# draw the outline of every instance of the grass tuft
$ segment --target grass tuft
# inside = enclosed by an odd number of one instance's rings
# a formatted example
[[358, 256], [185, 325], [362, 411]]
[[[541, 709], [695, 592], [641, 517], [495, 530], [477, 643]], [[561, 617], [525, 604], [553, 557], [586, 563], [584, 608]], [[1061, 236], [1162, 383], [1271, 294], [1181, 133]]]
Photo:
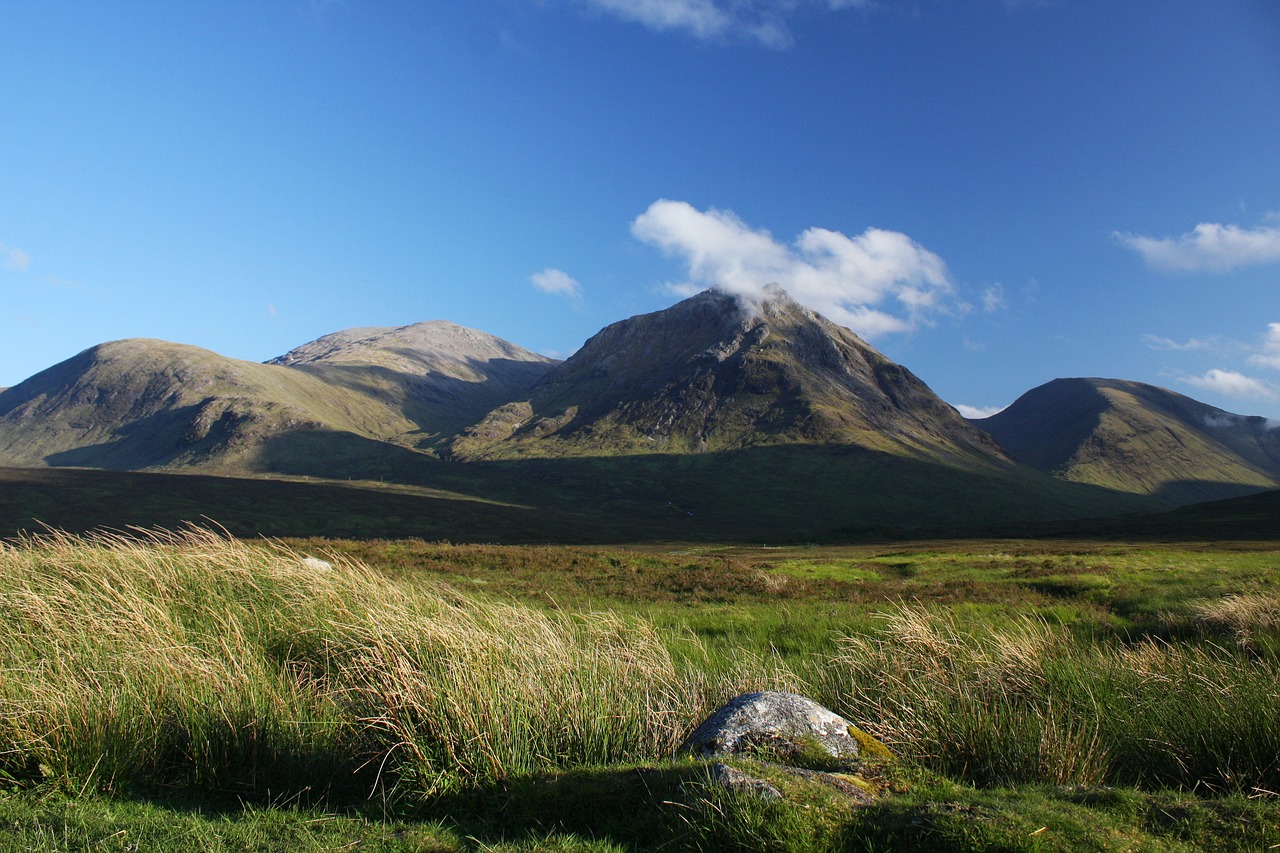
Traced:
[[899, 753], [949, 775], [987, 785], [1041, 783], [1091, 786], [1104, 783], [1252, 792], [1280, 790], [1280, 723], [1273, 711], [1280, 703], [1280, 661], [1210, 644], [1081, 640], [1065, 628], [1028, 616], [1009, 628], [980, 634], [960, 629], [951, 613], [903, 605], [886, 614], [880, 633], [846, 638], [826, 677], [834, 680], [841, 710]]

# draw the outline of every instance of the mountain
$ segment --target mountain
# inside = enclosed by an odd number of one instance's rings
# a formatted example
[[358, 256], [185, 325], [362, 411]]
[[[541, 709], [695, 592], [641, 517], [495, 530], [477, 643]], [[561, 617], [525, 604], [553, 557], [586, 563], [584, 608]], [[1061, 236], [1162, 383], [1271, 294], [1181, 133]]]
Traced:
[[775, 445], [838, 445], [964, 465], [1008, 466], [1007, 457], [987, 435], [974, 428], [907, 369], [890, 361], [851, 332], [795, 302], [776, 286], [752, 304], [717, 290], [705, 291], [668, 309], [611, 324], [589, 340], [574, 356], [548, 372], [529, 394], [495, 409], [451, 443], [455, 459], [702, 453]]
[[199, 467], [271, 471], [274, 457], [296, 455], [290, 443], [312, 454], [322, 447], [373, 448], [381, 455], [429, 443], [445, 424], [469, 419], [536, 380], [553, 362], [487, 335], [450, 324], [421, 324], [397, 329], [364, 329], [327, 336], [264, 365], [231, 359], [197, 347], [155, 340], [133, 339], [97, 345], [0, 393], [0, 461], [9, 465], [52, 465], [126, 469]]
[[[248, 523], [245, 513], [275, 512], [262, 528], [345, 532], [406, 530], [530, 541], [638, 541], [642, 539], [800, 541], [957, 533], [1163, 509], [1178, 491], [1265, 488], [1272, 433], [1257, 423], [1182, 399], [1182, 415], [1162, 415], [1201, 472], [1193, 488], [1162, 478], [1153, 486], [1122, 479], [1138, 470], [1120, 451], [1100, 455], [1112, 465], [1090, 480], [1077, 447], [1110, 438], [1119, 396], [1095, 388], [1027, 407], [1024, 428], [1015, 430], [1020, 404], [979, 428], [959, 415], [910, 371], [775, 288], [752, 302], [716, 290], [607, 326], [565, 362], [554, 362], [488, 335], [443, 322], [337, 331], [263, 364], [234, 360], [199, 348], [153, 340], [118, 341], [97, 346], [0, 393], [0, 466], [71, 467], [290, 479], [300, 489], [320, 478], [348, 490], [293, 505], [298, 490], [204, 482], [207, 511]], [[17, 516], [49, 518], [52, 479], [26, 480]], [[140, 495], [159, 481], [134, 477], [120, 480], [141, 524], [158, 511]], [[1128, 424], [1157, 410], [1128, 384]], [[84, 519], [98, 496], [112, 493], [99, 477], [58, 479], [92, 489]], [[1230, 455], [1222, 438], [1191, 447], [1193, 421], [1202, 433], [1235, 436]], [[401, 494], [381, 522], [381, 495]], [[1152, 439], [1124, 451], [1146, 460]]]
[[557, 361], [526, 350], [501, 338], [445, 321], [430, 321], [394, 328], [355, 328], [327, 335], [267, 362], [292, 367], [314, 376], [328, 384], [348, 388], [393, 406], [417, 425], [422, 437], [415, 443], [429, 447], [435, 439], [452, 437], [453, 433], [498, 405], [527, 392]]
[[1028, 392], [999, 414], [972, 422], [992, 435], [1013, 459], [1064, 480], [1096, 485], [1128, 493], [1153, 496], [1174, 505], [1221, 499], [1280, 487], [1280, 430], [1261, 417], [1246, 417], [1224, 411], [1163, 388], [1125, 380], [1089, 378], [1056, 379]]

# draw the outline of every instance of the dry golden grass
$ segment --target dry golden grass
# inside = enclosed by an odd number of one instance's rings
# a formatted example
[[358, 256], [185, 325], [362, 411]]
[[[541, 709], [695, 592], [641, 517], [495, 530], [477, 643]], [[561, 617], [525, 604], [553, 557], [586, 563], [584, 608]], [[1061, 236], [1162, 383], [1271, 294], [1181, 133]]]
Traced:
[[326, 564], [273, 543], [245, 544], [203, 529], [80, 538], [51, 533], [0, 548], [0, 770], [15, 778], [37, 775], [108, 788], [126, 785], [193, 785], [238, 793], [408, 782], [420, 793], [496, 779], [535, 769], [649, 759], [668, 754], [707, 710], [739, 689], [786, 684], [785, 672], [764, 685], [749, 661], [735, 674], [710, 677], [676, 662], [651, 624], [606, 613], [568, 614], [464, 598], [443, 585], [397, 583], [341, 556], [325, 555]]
[[1025, 617], [1011, 628], [982, 633], [961, 631], [950, 612], [905, 605], [886, 614], [881, 632], [845, 639], [825, 678], [840, 710], [902, 754], [949, 773], [989, 784], [1032, 782], [1081, 785], [1137, 783], [1244, 790], [1275, 790], [1280, 777], [1280, 724], [1273, 710], [1280, 705], [1280, 661], [1209, 644], [1078, 640], [1064, 627]]

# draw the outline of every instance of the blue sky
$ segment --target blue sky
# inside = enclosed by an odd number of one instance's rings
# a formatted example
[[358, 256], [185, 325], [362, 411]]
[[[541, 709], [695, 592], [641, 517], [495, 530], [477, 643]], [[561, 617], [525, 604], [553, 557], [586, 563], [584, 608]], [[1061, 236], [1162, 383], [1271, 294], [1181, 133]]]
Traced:
[[1156, 383], [1235, 412], [1280, 418], [1280, 5], [1271, 0], [565, 0], [61, 2], [6, 0], [0, 25], [0, 386], [15, 383], [98, 342], [128, 337], [163, 337], [257, 362], [336, 329], [448, 319], [563, 358], [601, 327], [716, 284], [748, 294], [772, 281], [865, 337], [965, 411], [1001, 407], [1032, 387], [1060, 376], [1102, 376]]

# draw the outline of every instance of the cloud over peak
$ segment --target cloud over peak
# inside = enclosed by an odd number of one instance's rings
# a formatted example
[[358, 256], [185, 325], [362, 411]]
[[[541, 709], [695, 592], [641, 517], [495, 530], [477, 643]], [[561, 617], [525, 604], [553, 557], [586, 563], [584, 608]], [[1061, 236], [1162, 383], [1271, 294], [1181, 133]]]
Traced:
[[899, 232], [870, 228], [854, 238], [825, 228], [808, 228], [790, 245], [781, 244], [766, 230], [752, 228], [730, 211], [699, 210], [685, 202], [659, 199], [631, 223], [633, 236], [685, 262], [688, 280], [668, 287], [684, 296], [712, 286], [749, 299], [760, 299], [767, 284], [778, 284], [799, 302], [867, 337], [911, 329], [949, 305], [954, 289], [942, 259]]
[[1006, 406], [980, 407], [976, 407], [960, 403], [953, 405], [961, 415], [967, 419], [975, 420], [990, 417], [1004, 410]]
[[1192, 231], [1177, 237], [1158, 238], [1115, 231], [1114, 237], [1122, 245], [1139, 253], [1149, 267], [1162, 271], [1183, 273], [1198, 272], [1225, 273], [1241, 267], [1280, 262], [1280, 226], [1261, 226], [1250, 230], [1233, 224], [1200, 223]]

